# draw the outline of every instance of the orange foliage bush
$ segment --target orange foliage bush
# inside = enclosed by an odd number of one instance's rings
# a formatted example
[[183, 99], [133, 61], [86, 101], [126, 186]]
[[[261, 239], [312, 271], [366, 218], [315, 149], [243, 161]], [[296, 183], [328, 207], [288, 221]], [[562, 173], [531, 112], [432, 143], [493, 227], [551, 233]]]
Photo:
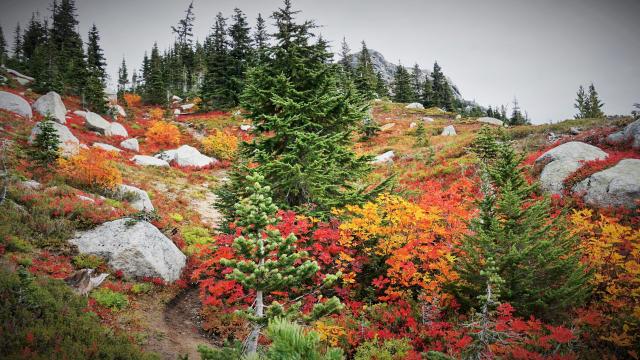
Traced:
[[202, 141], [203, 149], [206, 154], [222, 160], [230, 160], [235, 157], [238, 147], [238, 141], [237, 137], [216, 130], [213, 134], [207, 137]]
[[162, 120], [164, 115], [164, 111], [160, 108], [154, 108], [149, 111], [149, 115], [152, 120]]
[[113, 190], [122, 182], [122, 177], [121, 173], [115, 165], [113, 158], [114, 154], [105, 151], [100, 149], [93, 148], [89, 149], [81, 149], [79, 153], [67, 159], [60, 158], [59, 161], [60, 174], [70, 182], [83, 187]]
[[181, 140], [181, 135], [179, 130], [177, 126], [166, 122], [160, 121], [155, 121], [151, 126], [145, 133], [146, 141], [151, 144], [157, 146], [161, 146], [170, 147], [179, 145]]
[[123, 96], [126, 103], [128, 107], [132, 108], [133, 107], [138, 107], [140, 106], [142, 101], [141, 96], [136, 94], [130, 93], [125, 93]]

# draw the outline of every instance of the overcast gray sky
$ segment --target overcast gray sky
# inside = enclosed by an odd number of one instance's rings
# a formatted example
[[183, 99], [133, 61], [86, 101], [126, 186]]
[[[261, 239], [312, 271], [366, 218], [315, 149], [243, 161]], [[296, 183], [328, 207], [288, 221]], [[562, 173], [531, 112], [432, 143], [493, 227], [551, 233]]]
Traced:
[[[640, 0], [392, 0], [293, 0], [294, 6], [304, 12], [298, 17], [315, 19], [324, 37], [332, 42], [334, 52], [338, 50], [342, 36], [346, 37], [352, 49], [359, 49], [361, 40], [365, 40], [368, 46], [381, 52], [388, 60], [409, 66], [417, 62], [424, 68], [430, 68], [436, 59], [467, 99], [474, 99], [484, 105], [508, 104], [515, 96], [536, 124], [573, 117], [573, 103], [577, 86], [594, 82], [605, 104], [604, 111], [609, 114], [629, 114], [634, 102], [640, 102]], [[92, 23], [98, 25], [111, 76], [115, 78], [122, 56], [126, 58], [129, 69], [139, 67], [145, 50], [149, 50], [155, 40], [164, 48], [174, 40], [170, 28], [183, 14], [190, 0], [77, 0], [81, 33], [85, 36]], [[196, 16], [195, 35], [202, 40], [208, 34], [216, 13], [220, 11], [228, 17], [236, 6], [243, 10], [253, 22], [258, 13], [269, 14], [281, 4], [281, 0], [194, 0]], [[13, 30], [18, 21], [24, 26], [34, 10], [49, 17], [50, 0], [0, 0], [0, 21], [8, 41], [13, 43]]]

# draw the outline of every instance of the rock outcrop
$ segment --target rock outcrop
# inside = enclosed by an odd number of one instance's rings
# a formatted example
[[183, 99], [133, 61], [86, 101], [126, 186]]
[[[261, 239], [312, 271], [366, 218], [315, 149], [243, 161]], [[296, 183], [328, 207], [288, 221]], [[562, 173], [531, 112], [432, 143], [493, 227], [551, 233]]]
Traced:
[[37, 112], [44, 116], [50, 115], [53, 120], [61, 124], [66, 124], [66, 114], [67, 110], [59, 94], [53, 91], [51, 91], [46, 94], [41, 96], [34, 102], [33, 107]]
[[181, 167], [194, 167], [199, 168], [211, 165], [217, 163], [217, 159], [209, 157], [200, 153], [197, 149], [188, 145], [183, 145], [177, 149], [169, 150], [162, 152], [156, 155], [156, 158], [169, 162], [175, 162], [175, 164]]
[[178, 280], [186, 262], [186, 256], [178, 249], [174, 243], [151, 224], [145, 221], [139, 221], [128, 218], [118, 220], [107, 222], [91, 230], [77, 234], [70, 242], [78, 247], [80, 253], [97, 255], [105, 258], [110, 266], [123, 272], [126, 277], [159, 277], [168, 282]]
[[22, 97], [9, 92], [0, 91], [0, 109], [15, 113], [19, 115], [27, 118], [31, 118], [33, 116], [31, 107], [27, 101]]
[[122, 148], [137, 152], [139, 152], [139, 143], [137, 139], [135, 138], [130, 138], [132, 139], [128, 139], [121, 142], [120, 145]]
[[415, 103], [411, 103], [405, 106], [406, 109], [424, 109], [424, 107], [421, 103], [413, 102]]
[[495, 125], [499, 126], [503, 126], [504, 125], [503, 121], [500, 120], [492, 117], [481, 117], [476, 120], [476, 121], [487, 124]]
[[91, 112], [86, 112], [85, 117], [85, 124], [88, 129], [92, 130], [104, 135], [111, 126], [111, 123], [106, 120], [98, 114]]
[[607, 141], [611, 144], [617, 145], [625, 142], [629, 142], [634, 149], [640, 149], [640, 120], [637, 120], [626, 126], [622, 131], [611, 134], [607, 137]]
[[372, 164], [392, 163], [395, 156], [394, 151], [388, 151], [384, 153], [376, 156], [372, 162]]
[[640, 198], [640, 159], [624, 159], [613, 167], [593, 174], [581, 182], [575, 185], [573, 189], [574, 193], [582, 195], [585, 202], [593, 206], [601, 208], [622, 206], [632, 209], [638, 207]]
[[441, 136], [456, 136], [457, 134], [455, 129], [453, 125], [448, 125], [448, 126], [444, 128], [441, 134]]
[[128, 199], [131, 206], [135, 209], [139, 211], [153, 211], [154, 207], [146, 191], [130, 185], [122, 184], [118, 186], [118, 190], [117, 194], [120, 199]]
[[111, 122], [109, 127], [105, 131], [105, 135], [108, 136], [117, 136], [124, 137], [124, 138], [128, 137], [128, 133], [126, 129], [122, 124], [115, 122]]

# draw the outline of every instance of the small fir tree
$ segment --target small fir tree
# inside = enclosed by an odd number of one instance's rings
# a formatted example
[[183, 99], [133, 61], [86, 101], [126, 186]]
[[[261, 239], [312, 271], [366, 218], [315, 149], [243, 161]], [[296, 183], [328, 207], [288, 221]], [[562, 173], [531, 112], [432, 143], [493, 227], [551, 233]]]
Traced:
[[378, 71], [377, 73], [376, 71], [376, 91], [378, 98], [385, 98], [389, 96], [389, 90], [386, 82], [382, 76], [382, 73]]
[[99, 44], [100, 36], [96, 25], [94, 23], [88, 33], [87, 52], [87, 64], [88, 68], [98, 76], [103, 83], [103, 85], [107, 78], [106, 71], [106, 59], [104, 55], [103, 51]]
[[431, 79], [430, 80], [429, 75], [426, 75], [423, 83], [422, 98], [422, 102], [425, 108], [429, 108], [435, 106], [435, 94], [433, 90], [433, 83]]
[[370, 54], [364, 40], [362, 43], [362, 48], [358, 56], [358, 60], [356, 68], [354, 70], [354, 82], [358, 90], [364, 98], [369, 100], [374, 98], [376, 95], [375, 91], [376, 89], [376, 80], [377, 80]]
[[[128, 72], [125, 59], [123, 57], [121, 65], [118, 70], [118, 85], [117, 89], [118, 95], [118, 99], [123, 102], [123, 97], [126, 90], [126, 87], [129, 82], [129, 79]], [[135, 70], [134, 72], [134, 77], [135, 75]]]
[[150, 60], [148, 60], [148, 73], [145, 79], [145, 84], [144, 88], [145, 92], [145, 102], [150, 103], [148, 104], [163, 105], [167, 103], [167, 99], [162, 69], [162, 59], [156, 42], [152, 49]]
[[347, 77], [351, 76], [354, 70], [351, 63], [350, 58], [350, 54], [351, 50], [347, 42], [345, 37], [343, 37], [341, 44], [340, 56], [340, 60], [337, 62], [341, 65], [344, 72]]
[[587, 113], [587, 117], [592, 118], [600, 118], [604, 117], [604, 113], [602, 112], [602, 108], [604, 105], [604, 103], [600, 101], [598, 94], [593, 83], [591, 83], [588, 89], [588, 98], [586, 104]]
[[513, 104], [513, 108], [511, 117], [509, 119], [509, 125], [515, 126], [520, 125], [524, 125], [527, 123], [526, 119], [523, 115], [518, 102], [517, 98], [514, 98]]
[[13, 53], [12, 60], [14, 66], [19, 68], [22, 66], [23, 58], [23, 52], [22, 54], [23, 49], [22, 42], [23, 38], [20, 24], [18, 23], [15, 28], [14, 35]]
[[54, 165], [59, 156], [59, 152], [60, 140], [50, 115], [47, 115], [43, 121], [39, 125], [39, 131], [35, 137], [32, 148], [30, 152], [30, 156], [41, 168], [46, 169]]
[[412, 80], [413, 90], [415, 97], [413, 101], [420, 101], [422, 98], [422, 93], [424, 89], [423, 78], [422, 71], [417, 63], [413, 65], [411, 76]]
[[580, 85], [577, 92], [574, 106], [578, 111], [578, 112], [575, 116], [576, 119], [586, 118], [587, 116], [588, 109], [587, 108], [588, 99], [586, 98], [586, 94], [583, 86], [581, 85]]
[[266, 30], [266, 23], [263, 17], [259, 13], [256, 22], [256, 26], [253, 35], [254, 55], [253, 64], [257, 64], [261, 62], [265, 54], [266, 50], [268, 46], [268, 38], [269, 36]]
[[411, 83], [411, 77], [408, 71], [402, 65], [398, 65], [395, 72], [394, 79], [393, 90], [394, 94], [393, 98], [395, 102], [406, 103], [412, 102], [415, 97], [415, 93], [413, 87]]

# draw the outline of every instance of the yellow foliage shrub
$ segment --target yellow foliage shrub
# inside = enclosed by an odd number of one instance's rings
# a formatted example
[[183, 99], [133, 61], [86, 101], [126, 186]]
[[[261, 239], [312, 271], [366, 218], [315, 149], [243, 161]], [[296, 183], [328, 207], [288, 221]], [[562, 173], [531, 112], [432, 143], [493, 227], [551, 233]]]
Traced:
[[141, 105], [142, 100], [140, 95], [129, 93], [125, 93], [123, 96], [126, 103], [128, 107], [132, 108], [133, 107], [137, 107]]
[[181, 135], [179, 130], [177, 126], [166, 122], [160, 121], [155, 121], [151, 126], [145, 133], [146, 141], [151, 144], [157, 146], [176, 146], [180, 144], [181, 139]]
[[149, 111], [149, 115], [152, 120], [162, 120], [164, 115], [164, 111], [160, 108], [154, 108]]
[[238, 141], [237, 137], [225, 133], [221, 131], [216, 131], [214, 134], [207, 137], [202, 141], [203, 149], [206, 154], [210, 155], [222, 160], [230, 160], [234, 158], [238, 148]]
[[122, 182], [122, 175], [112, 159], [114, 155], [100, 149], [90, 148], [92, 149], [81, 149], [78, 154], [67, 159], [59, 158], [60, 174], [69, 181], [77, 185], [94, 188], [113, 190]]

